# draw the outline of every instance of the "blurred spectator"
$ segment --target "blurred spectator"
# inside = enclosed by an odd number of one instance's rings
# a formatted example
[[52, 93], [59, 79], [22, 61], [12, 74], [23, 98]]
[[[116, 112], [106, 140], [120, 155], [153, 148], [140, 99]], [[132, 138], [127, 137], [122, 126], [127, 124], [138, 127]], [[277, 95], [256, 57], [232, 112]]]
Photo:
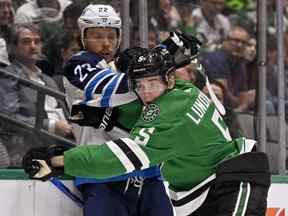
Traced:
[[14, 13], [14, 11], [12, 7], [12, 1], [10, 0], [0, 0], [0, 37], [5, 38], [3, 39], [7, 40], [9, 39], [11, 26], [13, 25]]
[[59, 44], [60, 56], [59, 60], [61, 63], [60, 62], [60, 67], [56, 68], [59, 70], [54, 74], [53, 78], [56, 82], [58, 86], [62, 92], [65, 92], [65, 89], [63, 85], [63, 67], [66, 61], [73, 55], [81, 50], [80, 42], [80, 38], [77, 38], [72, 35], [68, 33], [65, 33], [65, 36], [64, 34], [61, 41]]
[[[267, 1], [267, 8], [268, 28], [268, 33], [272, 35], [275, 35], [277, 30], [276, 29], [277, 18], [276, 5], [276, 1]], [[284, 9], [287, 8], [287, 1], [285, 4], [285, 0], [283, 0], [284, 11], [283, 12], [283, 31], [287, 31], [288, 29], [288, 17], [287, 10]], [[255, 25], [256, 27], [257, 21], [257, 20], [256, 20]], [[258, 13], [256, 12], [255, 12], [256, 14]]]
[[0, 168], [6, 168], [10, 166], [10, 161], [8, 153], [6, 148], [3, 144], [1, 140], [0, 143]]
[[256, 55], [256, 40], [255, 38], [251, 38], [248, 42], [248, 43], [245, 50], [244, 57], [248, 62], [252, 62], [255, 59]]
[[153, 48], [158, 44], [159, 44], [158, 36], [156, 32], [154, 31], [149, 30], [148, 33], [148, 48]]
[[225, 6], [223, 12], [224, 15], [228, 17], [230, 21], [232, 26], [240, 26], [244, 28], [251, 34], [252, 34], [257, 31], [256, 30], [256, 22], [255, 24], [256, 18], [256, 1], [252, 0], [236, 0], [238, 1], [232, 0], [225, 0]]
[[222, 83], [225, 89], [227, 96], [227, 102], [235, 111], [242, 112], [247, 111], [249, 105], [248, 90], [248, 77], [246, 65], [246, 60], [245, 62], [244, 57], [246, 50], [247, 44], [249, 43], [250, 37], [247, 31], [240, 27], [233, 27], [224, 41], [222, 48], [211, 53], [207, 53], [207, 54], [203, 56], [203, 63], [207, 71], [209, 78], [217, 80]]
[[[225, 88], [222, 83], [215, 80], [210, 80], [211, 88], [214, 92], [216, 96], [219, 100], [224, 106], [226, 110], [226, 114], [223, 118], [229, 129], [230, 134], [232, 138], [236, 138], [241, 136], [242, 134], [240, 123], [238, 122], [236, 113], [230, 107], [226, 105], [224, 101], [225, 101], [226, 93]], [[210, 96], [207, 86], [205, 85], [202, 90], [204, 94], [206, 94], [209, 98]]]
[[[249, 103], [249, 111], [257, 111], [258, 109], [257, 98], [258, 80], [259, 82], [258, 68], [256, 56], [256, 42], [253, 37], [249, 42], [245, 53], [245, 58], [247, 62], [247, 70], [249, 71], [248, 75]], [[277, 88], [277, 77], [274, 76], [271, 70], [271, 65], [275, 65], [276, 59], [276, 38], [272, 37], [268, 37], [268, 44], [267, 42], [269, 53], [268, 51], [267, 66], [267, 78], [266, 101], [266, 110], [267, 114], [276, 114], [276, 107], [273, 103], [273, 98], [272, 94], [271, 89]]]
[[13, 0], [13, 2], [12, 2], [14, 10], [16, 10], [21, 6], [27, 2], [27, 0]]
[[[252, 26], [255, 33], [256, 32], [257, 20], [257, 1], [254, 1], [250, 0], [248, 8], [237, 13], [232, 14], [229, 16], [231, 19], [233, 23], [239, 23], [239, 24], [247, 29], [251, 29]], [[267, 24], [268, 34], [271, 35], [275, 35], [276, 33], [276, 19], [277, 21], [276, 12], [276, 1], [267, 1], [267, 14], [266, 18]], [[288, 5], [286, 0], [284, 0], [283, 3], [284, 9], [283, 24], [283, 29], [284, 31], [288, 30], [288, 12], [287, 5]], [[251, 26], [247, 26], [247, 24], [249, 25]]]
[[15, 23], [17, 24], [30, 23], [39, 23], [39, 22], [44, 20], [46, 22], [55, 22], [59, 21], [62, 17], [62, 14], [63, 10], [72, 2], [69, 0], [31, 0], [18, 8], [15, 15]]
[[62, 42], [60, 46], [61, 55], [62, 63], [62, 67], [66, 61], [76, 53], [81, 50], [80, 42], [80, 38], [77, 38], [72, 35], [68, 34], [65, 34], [62, 39]]
[[225, 0], [225, 7], [223, 13], [227, 14], [231, 14], [235, 13], [234, 14], [241, 11], [247, 10], [253, 1], [254, 0]]
[[244, 58], [247, 62], [246, 67], [249, 72], [248, 75], [248, 86], [249, 92], [248, 90], [249, 100], [249, 105], [248, 109], [252, 111], [255, 111], [256, 105], [256, 92], [257, 86], [252, 82], [255, 82], [255, 75], [257, 75], [257, 69], [256, 50], [256, 39], [252, 38], [248, 41], [246, 48], [244, 52]]
[[[148, 47], [151, 48], [155, 47], [159, 42], [158, 34], [154, 27], [151, 25], [149, 25], [148, 29]], [[140, 46], [140, 39], [139, 30], [137, 26], [134, 26], [131, 32], [131, 43], [130, 47], [135, 47]]]
[[[35, 23], [40, 25], [41, 31], [41, 36], [43, 44], [44, 54], [42, 59], [37, 62], [37, 66], [42, 70], [42, 72], [52, 77], [54, 74], [56, 69], [55, 66], [55, 62], [51, 61], [49, 57], [54, 56], [54, 60], [59, 56], [55, 55], [55, 48], [57, 48], [57, 41], [54, 41], [56, 34], [63, 34], [62, 18], [63, 12], [68, 5], [71, 4], [71, 0], [30, 0], [17, 9], [15, 17], [15, 24]], [[49, 49], [45, 48], [49, 45]]]
[[2, 38], [0, 38], [0, 68], [5, 67], [10, 64], [10, 62], [8, 58], [8, 54], [5, 40]]
[[196, 70], [197, 65], [190, 63], [192, 64], [187, 65], [176, 70], [175, 74], [176, 76], [176, 78], [188, 81], [188, 82], [195, 83], [196, 79], [197, 68]]
[[[37, 83], [53, 89], [58, 90], [57, 86], [53, 80], [46, 75], [42, 73], [40, 69], [36, 66], [36, 62], [41, 56], [41, 44], [40, 31], [38, 27], [30, 24], [31, 25], [18, 25], [12, 35], [12, 39], [14, 47], [14, 59], [11, 64], [4, 70], [20, 77]], [[22, 85], [16, 80], [2, 75], [0, 81], [0, 111], [18, 120], [23, 121], [29, 124], [34, 124], [37, 111], [37, 91]], [[22, 157], [27, 150], [33, 146], [38, 145], [43, 145], [54, 144], [49, 140], [39, 140], [36, 137], [18, 130], [14, 127], [6, 127], [2, 125], [2, 130], [6, 131], [7, 137], [2, 137], [5, 145], [8, 150], [12, 166], [15, 167], [21, 166]], [[49, 132], [57, 134], [67, 138], [71, 138], [73, 137], [71, 125], [66, 122], [65, 115], [68, 116], [68, 112], [66, 109], [65, 102], [61, 101], [49, 96], [46, 96], [45, 101], [45, 113], [44, 126]]]
[[228, 18], [221, 14], [221, 12], [224, 6], [225, 0], [204, 0], [206, 1], [201, 1], [200, 8], [195, 9], [192, 13], [192, 17], [196, 30], [197, 36], [203, 44], [204, 49], [211, 51], [215, 50], [217, 47], [223, 40], [227, 35], [231, 27], [230, 22]]
[[181, 31], [189, 34], [196, 35], [196, 29], [192, 15], [192, 11], [197, 8], [201, 6], [200, 5], [196, 5], [190, 2], [191, 3], [186, 3], [180, 2], [182, 3], [177, 3], [177, 5], [176, 5], [179, 12], [181, 18], [181, 22], [178, 26]]
[[[253, 38], [251, 38], [248, 44], [246, 49], [245, 56], [244, 56], [247, 61], [247, 70], [249, 71], [248, 78], [248, 85], [249, 93], [248, 91], [249, 105], [249, 110], [251, 111], [255, 111], [258, 109], [257, 104], [257, 93], [256, 91], [258, 87], [258, 72], [256, 54], [256, 40]], [[266, 113], [270, 115], [275, 115], [276, 113], [276, 107], [273, 102], [274, 101], [273, 97], [269, 88], [267, 87], [266, 90], [266, 102], [265, 100], [266, 108]], [[267, 86], [268, 86], [275, 85], [276, 88], [277, 86], [277, 80], [275, 83], [275, 78], [271, 77], [269, 70], [271, 64], [269, 62], [267, 65], [268, 70], [267, 71]], [[268, 51], [269, 49], [268, 56], [272, 57], [275, 53], [273, 55], [273, 50], [275, 50], [276, 46], [276, 42], [272, 43], [275, 45], [272, 49], [271, 45], [273, 44], [268, 45]], [[274, 61], [271, 58], [271, 62]]]
[[14, 11], [12, 7], [12, 1], [10, 0], [0, 0], [0, 61], [1, 67], [8, 65], [10, 63], [8, 59], [8, 55], [10, 48], [11, 28], [13, 24], [14, 15]]
[[[277, 111], [278, 105], [278, 76], [277, 55], [277, 50], [276, 37], [272, 37], [268, 42], [268, 50], [269, 48], [268, 56], [267, 77], [267, 88], [268, 90], [271, 95], [273, 103]], [[288, 120], [288, 114], [287, 116], [288, 108], [288, 32], [284, 32], [284, 55], [285, 57], [284, 62], [285, 94], [285, 98], [286, 120]]]
[[65, 8], [63, 12], [63, 28], [64, 32], [68, 34], [68, 33], [73, 35], [74, 36], [79, 36], [79, 30], [78, 26], [77, 21], [82, 12], [83, 8], [80, 4], [72, 3]]
[[174, 4], [172, 0], [152, 0], [154, 1], [149, 1], [149, 7], [152, 9], [149, 14], [150, 19], [153, 19], [153, 23], [154, 22], [158, 23], [156, 24], [159, 30], [162, 31], [170, 31], [177, 28], [180, 24], [181, 22], [181, 18], [177, 9]]
[[63, 39], [68, 37], [66, 36], [70, 34], [71, 40], [75, 40], [80, 36], [80, 32], [78, 28], [77, 21], [78, 17], [80, 16], [83, 9], [80, 5], [73, 3], [67, 6], [63, 12], [63, 23], [58, 23], [58, 26], [45, 24], [45, 26], [41, 25], [42, 32], [45, 31], [42, 35], [42, 38], [46, 38], [43, 44], [43, 52], [46, 57], [48, 62], [52, 67], [52, 72], [47, 74], [53, 77], [57, 73], [61, 74], [63, 59], [62, 60], [61, 48], [65, 42], [64, 43]]

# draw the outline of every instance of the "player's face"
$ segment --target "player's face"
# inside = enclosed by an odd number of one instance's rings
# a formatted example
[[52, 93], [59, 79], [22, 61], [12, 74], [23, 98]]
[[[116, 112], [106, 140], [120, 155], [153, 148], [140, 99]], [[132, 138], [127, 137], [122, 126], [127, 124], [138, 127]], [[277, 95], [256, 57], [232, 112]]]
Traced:
[[85, 33], [85, 37], [84, 42], [85, 40], [85, 46], [88, 51], [95, 53], [104, 57], [107, 62], [111, 61], [115, 54], [117, 49], [118, 41], [117, 30], [113, 28], [95, 27], [97, 28], [88, 28]]
[[167, 86], [163, 81], [160, 76], [152, 76], [154, 77], [150, 77], [138, 79], [136, 81], [136, 86], [135, 90], [145, 105], [150, 103], [156, 99], [164, 93], [167, 88]]

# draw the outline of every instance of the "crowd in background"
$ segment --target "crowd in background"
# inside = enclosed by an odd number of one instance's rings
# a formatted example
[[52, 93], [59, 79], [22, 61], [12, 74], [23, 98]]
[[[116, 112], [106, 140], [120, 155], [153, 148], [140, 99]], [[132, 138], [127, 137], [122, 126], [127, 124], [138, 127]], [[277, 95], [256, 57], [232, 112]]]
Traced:
[[[195, 36], [202, 42], [201, 53], [199, 58], [204, 67], [216, 94], [228, 110], [225, 119], [231, 130], [232, 136], [236, 137], [242, 132], [235, 115], [239, 112], [254, 112], [256, 107], [257, 72], [256, 51], [256, 0], [208, 0], [202, 1], [180, 0], [148, 0], [149, 47], [154, 47], [168, 36], [170, 31], [178, 30]], [[120, 14], [121, 10], [121, 0], [33, 0], [0, 0], [0, 69], [42, 85], [64, 92], [62, 70], [66, 60], [81, 49], [80, 34], [77, 24], [77, 20], [85, 6], [91, 3], [107, 3], [112, 5]], [[36, 112], [37, 94], [30, 89], [22, 86], [16, 81], [8, 78], [0, 74], [0, 112], [32, 124], [35, 123]], [[0, 128], [0, 167], [20, 167], [23, 154], [32, 145], [44, 144], [50, 141], [36, 139], [27, 133], [23, 134], [17, 128], [1, 123]], [[275, 1], [268, 1], [268, 39], [267, 92], [266, 105], [268, 114], [277, 114], [277, 65], [275, 20], [276, 22]], [[67, 120], [68, 113], [65, 101], [59, 101], [47, 96], [45, 104], [45, 127], [50, 132], [64, 137], [73, 141], [74, 137], [71, 124]], [[202, 75], [197, 72], [197, 66], [191, 64], [177, 70], [177, 77], [191, 82], [207, 93]], [[139, 46], [138, 1], [130, 1], [130, 20], [131, 36], [130, 47]], [[285, 64], [285, 79], [288, 74], [288, 30], [288, 1], [285, 1], [284, 18]], [[288, 95], [287, 86], [285, 85], [285, 94]]]

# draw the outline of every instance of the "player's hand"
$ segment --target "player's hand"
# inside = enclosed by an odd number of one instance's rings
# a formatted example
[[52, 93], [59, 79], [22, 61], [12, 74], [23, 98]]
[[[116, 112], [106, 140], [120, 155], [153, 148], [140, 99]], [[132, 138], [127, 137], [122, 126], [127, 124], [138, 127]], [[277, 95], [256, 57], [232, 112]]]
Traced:
[[58, 120], [60, 121], [56, 121], [55, 126], [55, 133], [61, 135], [59, 136], [68, 137], [73, 137], [73, 129], [72, 125], [68, 123], [64, 120]]
[[71, 110], [69, 120], [73, 123], [77, 124], [81, 126], [90, 126], [107, 131], [108, 131], [112, 130], [116, 123], [117, 118], [118, 116], [118, 112], [117, 108], [104, 108], [88, 106], [84, 104], [78, 103], [80, 104], [73, 104]]
[[64, 171], [63, 167], [53, 167], [51, 163], [51, 158], [55, 156], [58, 156], [63, 155], [64, 151], [68, 150], [72, 147], [68, 146], [60, 145], [52, 145], [54, 146], [44, 147], [38, 147], [30, 149], [24, 156], [22, 162], [22, 166], [24, 170], [29, 176], [30, 178], [45, 181], [50, 179], [50, 178], [63, 175]]

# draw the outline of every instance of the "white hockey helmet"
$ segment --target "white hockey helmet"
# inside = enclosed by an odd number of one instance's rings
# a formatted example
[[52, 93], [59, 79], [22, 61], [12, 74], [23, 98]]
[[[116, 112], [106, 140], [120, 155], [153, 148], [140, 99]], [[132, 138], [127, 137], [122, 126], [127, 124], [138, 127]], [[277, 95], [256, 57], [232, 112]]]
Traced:
[[118, 15], [113, 7], [109, 5], [97, 4], [90, 4], [86, 7], [85, 7], [81, 15], [78, 19], [78, 25], [81, 32], [81, 40], [84, 47], [85, 47], [84, 40], [84, 35], [85, 29], [95, 27], [107, 27], [116, 28], [118, 35], [119, 39], [119, 43], [118, 46], [120, 44], [121, 32], [121, 19], [119, 15]]

